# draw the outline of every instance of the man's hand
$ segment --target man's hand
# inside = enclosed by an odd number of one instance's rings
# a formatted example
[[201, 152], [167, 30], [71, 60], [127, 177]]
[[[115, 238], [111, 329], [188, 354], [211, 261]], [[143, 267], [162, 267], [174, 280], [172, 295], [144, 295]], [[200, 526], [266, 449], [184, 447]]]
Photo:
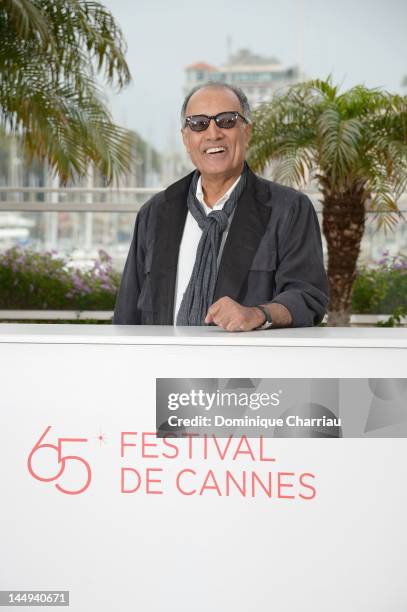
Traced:
[[229, 297], [222, 297], [213, 304], [208, 310], [205, 320], [206, 324], [214, 323], [227, 331], [235, 332], [238, 331], [249, 331], [255, 329], [263, 324], [265, 320], [264, 314], [258, 309], [254, 307], [246, 307], [241, 305]]
[[[246, 307], [241, 305], [229, 297], [222, 297], [209, 308], [205, 320], [206, 324], [214, 323], [227, 331], [235, 332], [238, 331], [249, 331], [259, 328], [265, 321], [264, 315], [260, 310], [255, 307]], [[292, 317], [290, 312], [284, 305], [277, 303], [261, 304], [268, 309], [271, 315], [273, 322], [273, 327], [290, 327], [292, 323]]]

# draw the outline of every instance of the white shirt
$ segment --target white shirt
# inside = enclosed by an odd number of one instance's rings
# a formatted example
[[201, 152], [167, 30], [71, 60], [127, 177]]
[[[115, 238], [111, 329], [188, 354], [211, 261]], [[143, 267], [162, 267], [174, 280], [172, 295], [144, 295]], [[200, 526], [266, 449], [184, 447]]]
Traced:
[[[175, 294], [174, 321], [175, 326], [178, 312], [185, 291], [191, 277], [195, 261], [197, 249], [202, 232], [197, 222], [188, 210], [179, 252]], [[240, 176], [220, 199], [214, 204], [212, 208], [205, 203], [201, 179], [200, 175], [197, 185], [196, 197], [202, 205], [204, 211], [206, 215], [216, 210], [221, 210], [230, 196], [240, 179]], [[218, 267], [234, 212], [234, 210], [229, 218], [227, 227], [223, 233], [217, 261]]]

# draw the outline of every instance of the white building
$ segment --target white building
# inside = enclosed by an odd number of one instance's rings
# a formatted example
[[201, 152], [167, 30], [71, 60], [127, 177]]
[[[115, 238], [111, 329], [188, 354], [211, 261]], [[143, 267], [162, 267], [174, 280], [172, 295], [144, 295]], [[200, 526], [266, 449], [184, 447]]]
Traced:
[[283, 65], [275, 58], [266, 58], [253, 53], [247, 49], [241, 49], [231, 56], [225, 65], [218, 67], [202, 62], [195, 63], [186, 67], [186, 77], [185, 94], [194, 87], [209, 81], [213, 81], [221, 83], [226, 83], [240, 87], [246, 94], [252, 108], [270, 100], [275, 93], [283, 91], [289, 86], [299, 81], [299, 68], [295, 66], [288, 67]]

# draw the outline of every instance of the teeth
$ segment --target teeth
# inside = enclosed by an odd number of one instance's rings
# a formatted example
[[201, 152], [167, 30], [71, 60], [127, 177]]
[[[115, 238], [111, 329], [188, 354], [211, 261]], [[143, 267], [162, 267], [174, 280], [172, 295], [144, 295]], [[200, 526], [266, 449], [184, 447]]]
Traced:
[[211, 147], [206, 150], [206, 153], [214, 153], [226, 151], [224, 147]]

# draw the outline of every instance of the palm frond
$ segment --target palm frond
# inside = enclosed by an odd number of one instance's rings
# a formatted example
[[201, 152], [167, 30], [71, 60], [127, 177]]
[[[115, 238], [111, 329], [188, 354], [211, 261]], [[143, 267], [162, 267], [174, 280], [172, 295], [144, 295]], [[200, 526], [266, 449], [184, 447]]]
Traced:
[[2, 0], [0, 11], [3, 20], [7, 22], [9, 30], [15, 32], [18, 38], [27, 40], [37, 38], [37, 40], [41, 40], [43, 45], [49, 44], [49, 28], [45, 16], [32, 0]]
[[[107, 82], [120, 88], [129, 82], [130, 74], [124, 55], [125, 45], [121, 30], [108, 10], [98, 2], [74, 0], [37, 0], [33, 2], [7, 0], [0, 8], [0, 122], [8, 131], [20, 135], [28, 156], [48, 161], [51, 167], [59, 173], [62, 181], [87, 173], [89, 163], [93, 162], [110, 181], [128, 167], [130, 134], [112, 122], [98, 78], [100, 72]], [[36, 31], [46, 23], [46, 35]], [[29, 11], [32, 4], [35, 10]]]
[[338, 109], [331, 104], [320, 114], [317, 120], [317, 127], [319, 134], [319, 154], [322, 168], [328, 169], [334, 183], [338, 182], [342, 189], [351, 168], [359, 156], [359, 144], [361, 136], [362, 128], [361, 122], [357, 119], [343, 119]]

